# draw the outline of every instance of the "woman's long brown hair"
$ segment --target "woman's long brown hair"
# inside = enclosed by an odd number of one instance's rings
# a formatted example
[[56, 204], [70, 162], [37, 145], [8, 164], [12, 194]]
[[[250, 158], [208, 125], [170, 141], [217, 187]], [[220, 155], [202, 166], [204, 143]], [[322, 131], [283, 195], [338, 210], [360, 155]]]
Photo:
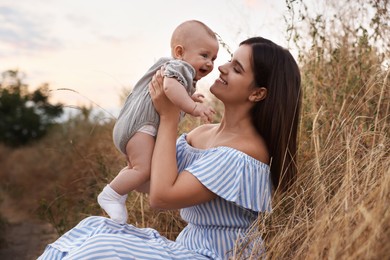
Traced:
[[301, 102], [301, 81], [300, 72], [297, 64], [289, 51], [276, 44], [269, 40], [259, 37], [254, 37], [244, 41], [239, 45], [249, 45], [252, 49], [252, 64], [255, 77], [255, 83], [257, 87], [265, 87], [267, 90], [267, 97], [263, 100], [256, 103], [252, 110], [252, 119], [255, 126], [260, 135], [264, 138], [271, 157], [271, 177], [275, 188], [286, 192], [296, 179], [297, 173], [296, 157], [297, 153], [297, 136]]

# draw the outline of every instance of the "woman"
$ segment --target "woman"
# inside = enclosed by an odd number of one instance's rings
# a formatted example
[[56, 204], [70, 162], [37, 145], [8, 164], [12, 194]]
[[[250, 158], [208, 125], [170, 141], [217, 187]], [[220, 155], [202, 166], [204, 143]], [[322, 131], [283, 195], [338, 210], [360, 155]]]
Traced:
[[[271, 211], [271, 189], [287, 190], [292, 184], [296, 174], [294, 159], [296, 152], [297, 129], [300, 104], [300, 76], [298, 66], [289, 52], [270, 41], [259, 37], [255, 37], [242, 42], [230, 61], [219, 67], [220, 76], [211, 87], [210, 92], [223, 102], [225, 109], [221, 123], [203, 125], [176, 139], [179, 111], [163, 94], [161, 74], [157, 74], [150, 86], [150, 92], [155, 106], [160, 115], [160, 123], [152, 160], [150, 192], [150, 203], [152, 207], [164, 209], [181, 209], [181, 215], [188, 224], [174, 242], [161, 236], [154, 229], [140, 229], [130, 225], [121, 225], [102, 217], [90, 217], [82, 221], [74, 228], [48, 247], [41, 258], [46, 259], [60, 258], [79, 259], [115, 258], [126, 259], [226, 259], [233, 256], [234, 244], [244, 238], [250, 227], [257, 217], [258, 212]], [[248, 254], [252, 253], [248, 245]]]

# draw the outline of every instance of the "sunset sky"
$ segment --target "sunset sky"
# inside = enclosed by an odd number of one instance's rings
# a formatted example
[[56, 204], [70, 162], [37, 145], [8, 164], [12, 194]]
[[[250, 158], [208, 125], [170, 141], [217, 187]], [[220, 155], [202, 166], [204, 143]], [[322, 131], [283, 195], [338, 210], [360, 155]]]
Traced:
[[[286, 26], [283, 19], [286, 9], [284, 0], [169, 0], [162, 1], [142, 0], [134, 1], [122, 0], [0, 0], [0, 72], [12, 69], [17, 69], [25, 74], [24, 82], [29, 85], [31, 91], [43, 83], [49, 83], [52, 93], [52, 101], [71, 106], [87, 105], [93, 102], [110, 111], [117, 111], [121, 106], [119, 98], [123, 88], [130, 88], [159, 57], [170, 55], [169, 43], [171, 33], [178, 24], [188, 19], [196, 19], [205, 23], [218, 33], [227, 44], [234, 50], [240, 41], [250, 36], [264, 36], [285, 47], [285, 36]], [[197, 84], [202, 92], [208, 92], [207, 87], [214, 81], [218, 74], [217, 66], [226, 62], [230, 57], [222, 47], [213, 72]], [[69, 91], [54, 91], [60, 88], [68, 88], [76, 91], [80, 94]]]

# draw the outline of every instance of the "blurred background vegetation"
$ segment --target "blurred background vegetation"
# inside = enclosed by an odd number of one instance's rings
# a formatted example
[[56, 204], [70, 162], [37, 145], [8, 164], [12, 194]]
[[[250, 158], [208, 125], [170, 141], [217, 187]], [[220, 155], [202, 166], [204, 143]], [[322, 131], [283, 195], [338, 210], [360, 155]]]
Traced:
[[[263, 237], [267, 251], [267, 259], [387, 259], [390, 251], [390, 214], [388, 205], [390, 200], [389, 121], [390, 90], [388, 78], [390, 61], [389, 1], [326, 1], [318, 8], [302, 0], [287, 0], [286, 4], [290, 11], [285, 15], [286, 35], [290, 48], [296, 50], [302, 76], [303, 104], [299, 136], [299, 177], [295, 187], [289, 194], [274, 197], [272, 214], [261, 214], [249, 238]], [[64, 121], [54, 121], [62, 113], [62, 106], [48, 104], [49, 93], [47, 85], [33, 93], [29, 93], [25, 84], [19, 80], [18, 71], [4, 72], [0, 90], [0, 184], [1, 194], [6, 194], [16, 201], [19, 207], [51, 223], [60, 235], [87, 216], [104, 214], [96, 202], [96, 196], [107, 182], [113, 178], [126, 162], [112, 144], [111, 136], [114, 119], [101, 121], [91, 118], [90, 108], [80, 108], [81, 113]], [[132, 192], [128, 201], [129, 222], [137, 226], [155, 228], [170, 239], [174, 239], [185, 224], [181, 221], [177, 211], [156, 211], [149, 208], [146, 195]], [[16, 131], [17, 112], [20, 117], [39, 118], [36, 135], [29, 130], [28, 139], [23, 138], [23, 131]], [[197, 119], [187, 118], [181, 124], [178, 133], [187, 132], [201, 123]], [[18, 95], [10, 110], [4, 110], [4, 100], [9, 95]], [[223, 109], [218, 101], [212, 100], [218, 111], [217, 122]], [[237, 259], [241, 258], [240, 252], [246, 246], [238, 244], [235, 253]], [[4, 85], [5, 76], [11, 79], [20, 89], [15, 91], [15, 84]], [[21, 119], [26, 125], [29, 120]]]
[[47, 84], [44, 84], [31, 93], [28, 90], [28, 86], [22, 82], [22, 77], [21, 72], [14, 70], [9, 70], [2, 73], [2, 79], [0, 83], [0, 142], [13, 147], [25, 145], [33, 141], [38, 140], [44, 136], [54, 122], [54, 119], [60, 116], [63, 112], [61, 104], [53, 105], [48, 102], [48, 92], [49, 88]]

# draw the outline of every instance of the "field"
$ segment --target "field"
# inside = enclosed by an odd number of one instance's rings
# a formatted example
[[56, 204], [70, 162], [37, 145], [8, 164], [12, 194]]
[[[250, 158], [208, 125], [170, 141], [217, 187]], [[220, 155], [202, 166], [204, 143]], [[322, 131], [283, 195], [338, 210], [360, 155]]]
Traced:
[[[370, 33], [375, 24], [367, 29], [350, 30], [346, 21], [341, 32], [328, 30], [330, 21], [306, 17], [309, 28], [307, 38], [296, 28], [290, 28], [291, 42], [300, 47], [298, 58], [302, 76], [303, 104], [299, 135], [298, 180], [293, 189], [287, 194], [275, 193], [272, 213], [260, 215], [249, 238], [263, 237], [267, 251], [267, 259], [388, 259], [390, 250], [390, 165], [389, 112], [390, 100], [388, 32], [388, 26], [384, 30], [379, 18], [380, 31]], [[96, 202], [96, 196], [125, 164], [125, 160], [114, 147], [111, 138], [113, 122], [100, 123], [82, 115], [57, 126], [42, 140], [29, 146], [16, 149], [0, 146], [0, 199], [10, 201], [30, 218], [34, 219], [38, 217], [46, 223], [50, 223], [59, 236], [86, 216], [104, 214]], [[170, 239], [174, 239], [185, 224], [181, 221], [177, 211], [156, 211], [149, 208], [146, 195], [134, 192], [130, 194], [128, 202], [129, 222], [137, 226], [155, 228]], [[182, 123], [178, 133], [186, 132], [200, 123], [196, 120], [188, 119]], [[246, 246], [238, 244], [235, 250], [236, 259], [241, 258], [240, 252]], [[301, 41], [310, 39], [310, 44], [304, 46]], [[381, 36], [384, 42], [380, 47], [377, 41]], [[214, 101], [219, 110], [219, 116], [222, 111], [220, 104]], [[0, 225], [7, 225], [7, 220], [2, 219]], [[379, 7], [373, 10], [381, 15]]]

